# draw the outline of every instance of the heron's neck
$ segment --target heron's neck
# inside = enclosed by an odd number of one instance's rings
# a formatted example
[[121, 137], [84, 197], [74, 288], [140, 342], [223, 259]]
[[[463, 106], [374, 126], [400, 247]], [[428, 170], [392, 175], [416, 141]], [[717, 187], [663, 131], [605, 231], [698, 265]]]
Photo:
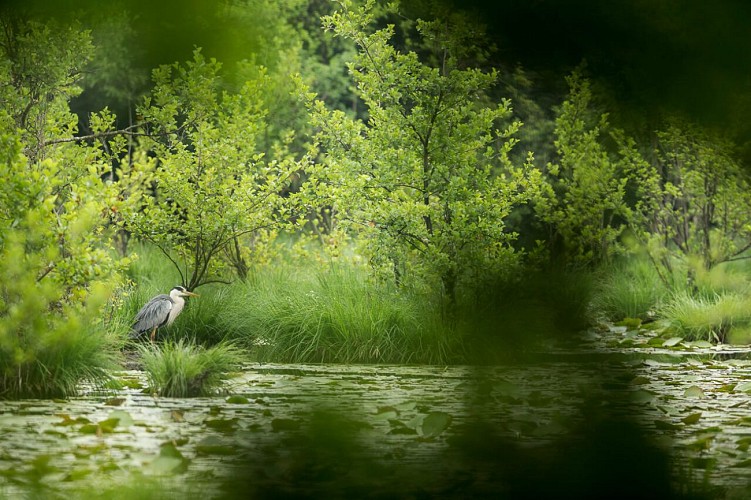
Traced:
[[172, 290], [170, 293], [170, 297], [174, 303], [179, 304], [184, 304], [184, 299], [180, 294], [180, 292], [176, 290]]

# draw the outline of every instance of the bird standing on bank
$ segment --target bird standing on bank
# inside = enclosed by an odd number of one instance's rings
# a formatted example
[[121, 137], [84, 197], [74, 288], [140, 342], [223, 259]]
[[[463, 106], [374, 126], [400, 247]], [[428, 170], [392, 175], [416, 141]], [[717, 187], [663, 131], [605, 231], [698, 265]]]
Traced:
[[198, 297], [199, 295], [191, 292], [182, 286], [175, 286], [168, 294], [161, 294], [156, 296], [147, 302], [135, 316], [130, 337], [135, 338], [141, 336], [144, 332], [150, 331], [150, 339], [153, 344], [155, 338], [156, 330], [164, 325], [170, 326], [182, 310], [185, 304], [184, 296], [193, 296]]

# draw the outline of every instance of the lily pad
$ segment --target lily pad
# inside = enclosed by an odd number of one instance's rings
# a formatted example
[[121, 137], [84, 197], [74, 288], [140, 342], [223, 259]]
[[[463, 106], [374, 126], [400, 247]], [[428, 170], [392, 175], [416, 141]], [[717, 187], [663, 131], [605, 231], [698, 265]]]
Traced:
[[675, 346], [684, 340], [683, 337], [681, 337], [675, 336], [668, 339], [663, 342], [662, 345], [664, 347], [671, 347]]
[[445, 431], [450, 425], [452, 421], [452, 418], [450, 414], [443, 412], [431, 412], [424, 419], [420, 428], [422, 436], [429, 438], [436, 437]]
[[208, 436], [196, 444], [196, 451], [201, 454], [210, 455], [222, 455], [224, 456], [235, 455], [239, 452], [231, 443], [215, 436]]
[[109, 415], [109, 419], [118, 419], [117, 426], [122, 427], [128, 427], [134, 424], [134, 420], [129, 412], [122, 410], [113, 410]]
[[675, 424], [661, 420], [656, 420], [654, 421], [655, 427], [659, 430], [677, 430], [682, 428], [682, 426], [677, 424]]
[[292, 431], [296, 430], [300, 428], [300, 422], [296, 420], [283, 418], [276, 418], [271, 421], [272, 430], [275, 432], [286, 431]]
[[737, 384], [733, 390], [735, 391], [733, 392], [750, 392], [751, 390], [751, 381], [748, 381]]
[[165, 456], [160, 455], [146, 467], [146, 472], [151, 474], [162, 475], [173, 473], [178, 471], [183, 467], [184, 463], [180, 458]]
[[689, 415], [680, 420], [687, 425], [691, 425], [697, 423], [701, 418], [702, 414], [701, 412], [697, 412]]
[[225, 400], [227, 403], [234, 404], [248, 404], [249, 402], [248, 398], [241, 396], [238, 395], [234, 395], [229, 397]]
[[706, 398], [704, 390], [699, 387], [695, 385], [688, 387], [684, 392], [684, 397], [689, 398], [698, 399], [702, 399]]

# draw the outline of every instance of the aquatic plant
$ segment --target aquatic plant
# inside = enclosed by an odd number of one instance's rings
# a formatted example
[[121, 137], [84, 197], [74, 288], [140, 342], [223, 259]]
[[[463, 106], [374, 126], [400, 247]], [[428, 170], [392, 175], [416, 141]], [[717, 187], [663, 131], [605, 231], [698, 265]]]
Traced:
[[241, 359], [238, 350], [230, 344], [221, 344], [206, 348], [184, 339], [175, 342], [166, 342], [162, 344], [150, 344], [140, 345], [136, 348], [140, 354], [142, 363], [152, 390], [161, 396], [168, 397], [188, 397], [210, 395], [219, 388], [226, 373], [234, 369]]

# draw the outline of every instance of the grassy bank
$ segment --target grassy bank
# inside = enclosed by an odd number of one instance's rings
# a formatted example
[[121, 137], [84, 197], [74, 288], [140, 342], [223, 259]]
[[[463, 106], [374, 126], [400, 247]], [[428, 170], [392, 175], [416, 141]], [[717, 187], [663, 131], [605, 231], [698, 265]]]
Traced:
[[[185, 338], [207, 347], [226, 341], [245, 350], [251, 358], [259, 361], [293, 363], [302, 362], [432, 364], [491, 362], [515, 356], [522, 351], [535, 350], [541, 344], [580, 331], [586, 326], [585, 316], [591, 282], [585, 276], [562, 273], [539, 273], [465, 293], [454, 309], [446, 309], [438, 290], [412, 289], [373, 279], [367, 266], [345, 259], [335, 262], [314, 256], [292, 258], [280, 249], [278, 258], [270, 264], [254, 271], [247, 281], [199, 287], [200, 298], [192, 299], [174, 325], [158, 333], [159, 340], [172, 342]], [[140, 306], [156, 293], [166, 293], [178, 281], [168, 262], [157, 252], [145, 246], [137, 247], [139, 261], [131, 268], [130, 278], [136, 285], [122, 295], [122, 318], [132, 318]]]
[[609, 321], [630, 324], [651, 321], [659, 321], [669, 329], [670, 334], [680, 336], [686, 339], [745, 344], [751, 342], [751, 268], [745, 260], [720, 264], [708, 270], [695, 262], [675, 262], [672, 274], [660, 276], [651, 262], [642, 256], [629, 256], [599, 271], [592, 304], [592, 315]]

